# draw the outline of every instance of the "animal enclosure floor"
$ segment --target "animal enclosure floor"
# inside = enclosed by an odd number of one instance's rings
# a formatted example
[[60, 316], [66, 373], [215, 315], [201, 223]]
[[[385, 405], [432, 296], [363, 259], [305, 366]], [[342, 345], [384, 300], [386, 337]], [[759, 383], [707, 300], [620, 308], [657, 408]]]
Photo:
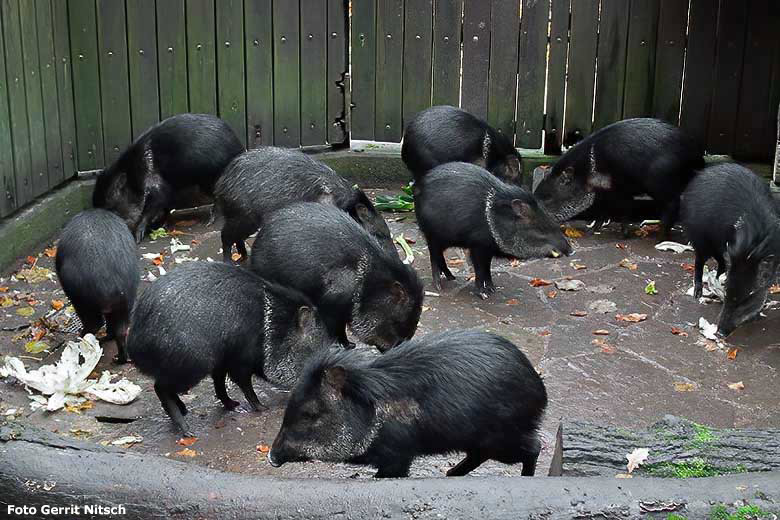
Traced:
[[[775, 308], [764, 311], [768, 317], [739, 328], [722, 348], [701, 337], [696, 325], [700, 317], [716, 323], [721, 304], [700, 304], [685, 293], [692, 284], [692, 273], [686, 270], [694, 255], [656, 251], [654, 231], [645, 237], [623, 238], [615, 224], [600, 232], [573, 239], [575, 253], [569, 257], [522, 262], [494, 261], [493, 270], [498, 292], [485, 302], [471, 294], [471, 268], [462, 250], [450, 249], [445, 256], [458, 280], [447, 284], [442, 294], [427, 293], [417, 335], [457, 328], [474, 328], [499, 333], [519, 346], [543, 375], [550, 399], [542, 431], [544, 448], [536, 475], [546, 475], [559, 421], [582, 419], [627, 428], [644, 427], [671, 413], [713, 427], [780, 428], [780, 312]], [[142, 386], [141, 396], [127, 407], [98, 402], [85, 411], [31, 412], [26, 391], [15, 381], [0, 378], [0, 414], [63, 434], [106, 443], [128, 435], [141, 435], [143, 441], [126, 448], [223, 470], [280, 477], [343, 478], [368, 478], [374, 473], [370, 468], [317, 462], [287, 464], [275, 470], [258, 448], [271, 444], [280, 425], [287, 394], [255, 379], [256, 391], [268, 409], [258, 413], [222, 411], [208, 378], [182, 398], [190, 409], [188, 420], [199, 440], [186, 451], [175, 442], [180, 438], [156, 398], [150, 381], [129, 364], [118, 368], [109, 361], [116, 351], [114, 342], [107, 342], [97, 373], [109, 369]], [[14, 269], [2, 274], [0, 298], [0, 329], [25, 327], [51, 310], [51, 300], [66, 300], [55, 279], [34, 283], [9, 278], [34, 259], [20, 259]], [[170, 255], [170, 237], [142, 242], [140, 254], [165, 252], [163, 267], [169, 271], [177, 268], [175, 256], [220, 260], [219, 221], [208, 228], [202, 220], [176, 222], [177, 238], [193, 250]], [[29, 369], [59, 360], [58, 344], [63, 340], [76, 336], [48, 333], [40, 340], [49, 344], [49, 351], [33, 354], [25, 351], [31, 329], [0, 331], [0, 355], [22, 356]], [[432, 291], [427, 250], [412, 213], [386, 214], [394, 236], [404, 233], [414, 252], [414, 266], [422, 276], [427, 291]], [[455, 454], [417, 459], [410, 474], [415, 477], [441, 476], [462, 457]], [[489, 462], [474, 471], [473, 475], [520, 475], [520, 468]], [[585, 283], [580, 291], [565, 291], [554, 285], [570, 277]], [[53, 259], [43, 254], [35, 258], [36, 267], [53, 270]], [[150, 271], [159, 276], [158, 266], [138, 255], [145, 275]], [[646, 319], [637, 323], [617, 320], [616, 315], [645, 314]], [[230, 395], [244, 403], [240, 390], [229, 384]], [[657, 294], [645, 294], [648, 282], [654, 280]], [[671, 240], [684, 241], [681, 231], [675, 231]], [[742, 382], [743, 390], [733, 390], [727, 385]], [[574, 222], [574, 228], [584, 229], [584, 222]], [[371, 190], [372, 195], [396, 190]]]

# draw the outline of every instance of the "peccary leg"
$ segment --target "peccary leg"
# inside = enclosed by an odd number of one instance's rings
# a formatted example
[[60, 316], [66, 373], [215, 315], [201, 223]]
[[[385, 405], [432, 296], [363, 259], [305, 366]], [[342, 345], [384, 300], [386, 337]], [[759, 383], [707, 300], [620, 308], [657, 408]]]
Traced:
[[259, 411], [262, 407], [262, 406], [254, 390], [251, 379], [252, 378], [251, 373], [247, 371], [239, 375], [236, 379], [237, 384], [242, 391], [248, 403], [253, 411]]
[[82, 324], [82, 329], [80, 334], [82, 337], [87, 334], [96, 334], [100, 329], [103, 324], [103, 316], [100, 309], [89, 304], [85, 304], [77, 301], [71, 301]]
[[432, 280], [433, 288], [439, 291], [443, 290], [441, 281], [442, 275], [449, 280], [454, 280], [455, 276], [450, 272], [443, 254], [443, 250], [436, 242], [429, 241], [428, 246], [431, 264]]
[[521, 476], [532, 476], [535, 474], [535, 470], [539, 454], [539, 450], [534, 453], [528, 453], [521, 459], [522, 467]]
[[466, 457], [454, 467], [447, 471], [446, 475], [449, 477], [454, 476], [463, 476], [475, 469], [489, 458], [485, 457], [478, 452], [468, 452]]
[[107, 332], [109, 336], [113, 337], [116, 343], [118, 352], [115, 361], [119, 364], [123, 364], [127, 362], [126, 342], [128, 331], [128, 313], [126, 309], [117, 310], [106, 316]]
[[216, 394], [227, 410], [234, 410], [240, 403], [232, 399], [228, 396], [225, 384], [225, 379], [227, 375], [227, 370], [223, 367], [215, 369], [212, 375], [213, 382]]
[[385, 465], [379, 467], [377, 473], [373, 476], [376, 478], [403, 478], [408, 476], [411, 463], [411, 459], [403, 458], [396, 459]]
[[667, 204], [662, 214], [661, 220], [662, 224], [659, 239], [662, 241], [667, 240], [670, 235], [671, 230], [678, 218], [679, 212], [679, 199]]
[[704, 265], [705, 265], [707, 258], [697, 252], [695, 258], [694, 285], [694, 298], [698, 300], [702, 296], [703, 288], [703, 283], [702, 281]]
[[189, 428], [184, 418], [187, 409], [175, 393], [155, 382], [154, 388], [164, 410], [184, 436], [192, 436]]
[[491, 293], [495, 292], [496, 289], [493, 283], [490, 268], [492, 256], [475, 250], [471, 250], [471, 256], [475, 274], [475, 292], [483, 299], [487, 299]]

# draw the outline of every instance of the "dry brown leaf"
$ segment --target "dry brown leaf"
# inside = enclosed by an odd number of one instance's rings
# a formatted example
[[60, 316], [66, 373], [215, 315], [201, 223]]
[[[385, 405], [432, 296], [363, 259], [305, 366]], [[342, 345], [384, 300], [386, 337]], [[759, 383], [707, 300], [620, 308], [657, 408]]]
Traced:
[[475, 281], [475, 274], [471, 274], [467, 276], [467, 281]]
[[261, 444], [257, 445], [256, 450], [261, 453], [266, 454], [271, 451], [269, 450], [272, 448], [268, 445], [264, 444]]
[[692, 383], [683, 383], [677, 382], [679, 383], [674, 383], [674, 387], [675, 391], [679, 392], [683, 392], [694, 391], [696, 387], [696, 385]]
[[52, 300], [51, 303], [51, 307], [55, 310], [59, 311], [60, 310], [64, 307], [64, 302], [60, 300]]
[[32, 341], [38, 341], [44, 337], [47, 331], [43, 328], [35, 327], [30, 328]]
[[178, 226], [185, 227], [190, 227], [197, 223], [197, 220], [181, 220], [176, 222], [177, 227]]
[[507, 300], [506, 304], [509, 305], [517, 305], [521, 302], [517, 299], [513, 298], [508, 300]]
[[742, 381], [741, 381], [734, 383], [726, 385], [731, 389], [737, 391], [744, 390], [745, 386]]
[[569, 227], [565, 227], [564, 229], [564, 233], [566, 237], [571, 238], [580, 238], [584, 236], [583, 232], [575, 228]]
[[624, 259], [620, 261], [618, 265], [625, 268], [634, 271], [632, 270], [637, 270], [638, 268], [637, 264], [631, 262], [628, 258], [624, 258]]
[[199, 438], [195, 437], [184, 437], [177, 440], [176, 444], [187, 447], [191, 446], [197, 442]]
[[604, 329], [597, 329], [599, 330], [594, 330], [592, 333], [595, 335], [609, 335], [609, 331]]
[[775, 284], [771, 286], [770, 285], [769, 292], [771, 294], [776, 294], [780, 293], [780, 285]]
[[190, 241], [191, 245], [191, 246], [195, 247], [201, 243], [199, 240], [195, 239], [194, 239]]
[[557, 295], [557, 291], [553, 290], [549, 290], [547, 294], [548, 298], [552, 299], [556, 297]]
[[163, 262], [163, 259], [162, 254], [159, 254], [158, 256], [152, 259], [152, 263], [156, 266], [160, 266]]
[[94, 402], [88, 400], [76, 405], [65, 405], [65, 409], [69, 412], [80, 414], [82, 411], [92, 409], [94, 406]]
[[695, 265], [690, 263], [681, 263], [680, 265], [685, 271], [689, 272], [693, 272], [695, 269]]
[[588, 315], [588, 312], [580, 310], [575, 310], [571, 312], [570, 315], [576, 317], [584, 317]]
[[676, 327], [672, 327], [671, 332], [672, 334], [684, 337], [685, 337], [689, 336], [687, 332], [681, 329]]
[[534, 278], [529, 282], [532, 287], [535, 287], [548, 286], [552, 284], [550, 281], [539, 278]]
[[241, 259], [241, 255], [238, 253], [234, 253], [231, 255], [231, 259], [235, 262], [237, 262]]
[[54, 247], [45, 249], [43, 254], [48, 257], [51, 258], [55, 256], [57, 251], [57, 247], [56, 246]]
[[35, 265], [37, 261], [37, 257], [31, 256], [27, 256], [26, 259], [26, 263], [30, 264], [31, 265]]
[[608, 354], [613, 354], [616, 352], [616, 348], [612, 345], [601, 339], [594, 339], [591, 343], [601, 348], [601, 352]]
[[197, 452], [196, 451], [189, 448], [185, 448], [175, 453], [177, 455], [189, 457], [193, 457], [197, 456]]
[[16, 301], [15, 300], [7, 296], [5, 297], [0, 298], [0, 308], [10, 307], [16, 305]]
[[516, 259], [512, 259], [510, 262], [510, 266], [514, 268], [518, 267], [521, 265], [521, 261]]
[[551, 335], [551, 332], [547, 330], [546, 330], [539, 332], [539, 336], [547, 336]]
[[727, 352], [727, 358], [730, 360], [735, 360], [740, 349], [736, 347], [732, 347], [734, 348], [730, 348]]
[[571, 262], [570, 265], [576, 270], [580, 270], [587, 269], [587, 267], [586, 265], [574, 262]]
[[0, 287], [0, 293], [5, 293], [9, 291], [9, 288], [7, 287]]
[[616, 314], [616, 319], [620, 321], [635, 323], [643, 321], [647, 319], [647, 314], [633, 313], [624, 315], [622, 314]]
[[627, 247], [627, 245], [623, 243], [616, 243], [615, 246], [616, 248], [621, 249], [626, 249]]
[[464, 260], [460, 258], [451, 258], [447, 260], [447, 264], [449, 265], [456, 266], [464, 264]]
[[646, 232], [647, 233], [658, 233], [660, 230], [660, 225], [658, 224], [646, 224], [640, 228]]
[[407, 243], [412, 244], [416, 244], [416, 240], [412, 238], [410, 238], [404, 235], [403, 237]]

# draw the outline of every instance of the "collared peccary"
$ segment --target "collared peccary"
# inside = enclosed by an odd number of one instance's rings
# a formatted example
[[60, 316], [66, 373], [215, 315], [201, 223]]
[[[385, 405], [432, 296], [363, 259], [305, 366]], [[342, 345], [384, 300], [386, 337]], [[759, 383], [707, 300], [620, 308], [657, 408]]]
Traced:
[[414, 270], [401, 262], [397, 255], [386, 252], [378, 242], [345, 213], [334, 206], [316, 203], [297, 203], [276, 211], [265, 220], [252, 247], [251, 264], [253, 270], [262, 277], [297, 289], [314, 301], [330, 331], [344, 345], [349, 345], [345, 329], [347, 324], [360, 340], [384, 350], [412, 337], [419, 321], [423, 297], [423, 287]]
[[318, 316], [316, 309], [306, 297], [296, 291], [269, 283], [247, 270], [221, 263], [193, 262], [182, 265], [158, 280], [141, 294], [133, 314], [127, 346], [129, 355], [140, 371], [155, 379], [154, 387], [164, 409], [183, 433], [190, 434], [183, 417], [188, 412], [177, 394], [188, 391], [208, 375], [212, 377], [216, 394], [226, 409], [233, 409], [239, 404], [227, 395], [224, 379], [229, 376], [240, 388], [252, 409], [257, 410], [261, 405], [252, 385], [252, 375], [257, 375], [273, 383], [289, 387], [294, 383], [308, 357], [317, 350], [331, 345], [332, 341]]
[[483, 167], [506, 182], [518, 184], [522, 181], [521, 157], [513, 145], [510, 138], [499, 132], [477, 117], [461, 109], [450, 106], [434, 106], [420, 112], [406, 125], [402, 146], [402, 158], [416, 181], [428, 171], [441, 164], [459, 161], [473, 163]]
[[204, 114], [180, 114], [171, 117], [153, 126], [141, 135], [122, 153], [118, 159], [98, 176], [93, 195], [93, 205], [114, 212], [123, 218], [134, 235], [137, 242], [141, 241], [150, 226], [158, 224], [173, 207], [176, 192], [196, 186], [207, 195], [211, 195], [215, 182], [225, 167], [233, 158], [245, 149], [229, 125], [215, 116]]
[[714, 257], [718, 265], [718, 275], [724, 273], [728, 259], [728, 272], [725, 298], [718, 322], [718, 332], [725, 337], [741, 324], [757, 317], [766, 300], [769, 286], [773, 283], [780, 258], [780, 224], [767, 182], [748, 169], [733, 163], [712, 165], [700, 171], [690, 183], [681, 198], [681, 219], [689, 239], [695, 250], [694, 294], [697, 299], [701, 296], [703, 268], [708, 259]]
[[520, 187], [504, 183], [480, 167], [467, 163], [448, 163], [435, 168], [415, 183], [415, 210], [419, 226], [426, 239], [430, 255], [433, 285], [437, 289], [441, 289], [441, 277], [455, 278], [447, 267], [443, 252], [450, 247], [460, 247], [469, 249], [475, 273], [476, 292], [483, 298], [495, 290], [490, 269], [491, 260], [495, 257], [526, 259], [536, 257], [568, 255], [573, 251], [558, 225], [528, 191]]
[[522, 463], [522, 475], [533, 476], [541, 444], [537, 434], [547, 403], [546, 387], [526, 356], [508, 340], [490, 333], [462, 330], [432, 335], [406, 342], [381, 356], [369, 359], [358, 351], [324, 351], [311, 358], [290, 397], [281, 428], [268, 455], [269, 462], [276, 468], [284, 463], [314, 459], [370, 465], [379, 469], [375, 477], [406, 477], [413, 458], [425, 455], [465, 452], [467, 457], [447, 472], [448, 476], [464, 476], [490, 458], [507, 464]]
[[242, 259], [246, 259], [245, 239], [257, 230], [272, 211], [296, 202], [319, 202], [332, 205], [347, 213], [374, 237], [389, 252], [397, 254], [388, 226], [383, 218], [363, 191], [352, 185], [325, 164], [299, 151], [274, 147], [262, 147], [245, 152], [232, 161], [216, 185], [215, 192], [218, 210], [225, 218], [222, 234], [223, 257], [226, 262], [230, 261], [232, 247], [234, 243]]
[[95, 334], [101, 327], [105, 318], [108, 338], [115, 339], [118, 349], [117, 362], [125, 363], [127, 358], [125, 345], [130, 321], [130, 315], [136, 296], [140, 275], [137, 247], [125, 223], [117, 215], [101, 209], [90, 209], [78, 213], [63, 228], [57, 248], [55, 264], [59, 280], [65, 293], [73, 305], [82, 324], [81, 336], [90, 333]]
[[632, 207], [634, 195], [646, 193], [662, 208], [663, 235], [666, 236], [678, 217], [680, 196], [696, 170], [704, 166], [702, 147], [678, 128], [660, 120], [648, 118], [637, 118], [620, 121], [603, 128], [580, 141], [563, 155], [553, 166], [551, 170], [533, 193], [559, 221], [568, 220], [592, 206], [598, 197], [599, 207], [606, 207], [613, 216], [624, 220], [623, 231], [627, 231], [625, 220]]

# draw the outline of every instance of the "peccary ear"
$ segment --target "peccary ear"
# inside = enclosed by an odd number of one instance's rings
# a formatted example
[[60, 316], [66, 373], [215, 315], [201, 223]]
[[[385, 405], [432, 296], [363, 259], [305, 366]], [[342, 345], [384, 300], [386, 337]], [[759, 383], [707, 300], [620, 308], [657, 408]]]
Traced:
[[345, 385], [347, 376], [346, 370], [343, 366], [337, 365], [336, 366], [328, 367], [325, 371], [325, 382], [331, 387], [341, 393]]
[[516, 217], [521, 220], [525, 222], [530, 222], [533, 216], [534, 210], [528, 203], [519, 199], [513, 199], [511, 202], [512, 210]]
[[612, 179], [610, 175], [597, 171], [593, 170], [588, 174], [587, 179], [587, 185], [594, 190], [599, 191], [608, 191], [612, 189]]
[[299, 330], [305, 330], [310, 327], [314, 320], [314, 312], [312, 308], [307, 306], [301, 306], [297, 312], [297, 325]]
[[401, 305], [406, 303], [409, 297], [406, 291], [399, 281], [395, 281], [392, 286], [390, 291], [391, 297], [393, 304]]

